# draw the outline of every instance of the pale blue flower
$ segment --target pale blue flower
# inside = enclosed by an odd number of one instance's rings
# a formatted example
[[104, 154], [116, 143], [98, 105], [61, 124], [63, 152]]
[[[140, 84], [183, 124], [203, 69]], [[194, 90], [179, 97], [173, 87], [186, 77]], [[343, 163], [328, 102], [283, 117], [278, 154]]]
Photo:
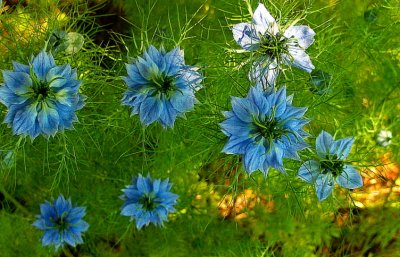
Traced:
[[156, 121], [160, 122], [163, 127], [173, 127], [175, 121], [178, 116], [184, 116], [185, 113], [193, 109], [196, 102], [195, 92], [201, 88], [202, 75], [198, 72], [196, 67], [185, 65], [184, 60], [183, 52], [178, 46], [168, 53], [162, 48], [159, 50], [152, 46], [150, 46], [143, 56], [137, 58], [135, 63], [126, 65], [128, 76], [123, 78], [128, 87], [121, 102], [132, 108], [132, 115], [139, 115], [142, 124], [148, 125]]
[[333, 138], [329, 133], [322, 131], [316, 139], [316, 147], [318, 160], [310, 160], [303, 163], [298, 172], [298, 176], [303, 180], [309, 183], [314, 183], [318, 199], [321, 201], [327, 198], [331, 193], [334, 187], [335, 181], [344, 188], [353, 189], [360, 187], [363, 185], [362, 177], [352, 165], [348, 164], [345, 160], [349, 154], [354, 140], [353, 138], [346, 138], [335, 140]]
[[2, 71], [4, 82], [0, 88], [0, 102], [4, 104], [8, 109], [4, 122], [8, 124], [13, 129], [13, 133], [19, 135], [28, 135], [34, 140], [40, 133], [47, 138], [54, 135], [58, 132], [73, 128], [73, 122], [78, 120], [75, 112], [83, 107], [85, 97], [78, 92], [82, 81], [77, 80], [77, 74], [75, 69], [71, 69], [69, 64], [58, 66], [56, 65], [52, 55], [42, 51], [33, 60], [28, 66], [17, 62], [13, 62], [14, 71], [7, 70]]
[[147, 226], [151, 223], [158, 226], [162, 226], [164, 221], [167, 221], [169, 212], [175, 212], [174, 206], [179, 196], [171, 192], [170, 192], [172, 185], [169, 181], [169, 179], [162, 180], [158, 179], [153, 179], [149, 176], [145, 177], [139, 174], [139, 176], [133, 178], [131, 185], [126, 186], [126, 188], [122, 190], [125, 193], [120, 198], [125, 201], [124, 205], [122, 206], [121, 215], [131, 217], [131, 220], [135, 220], [137, 229], [141, 229], [143, 226]]
[[44, 233], [41, 239], [43, 246], [54, 245], [56, 249], [67, 244], [74, 247], [78, 244], [83, 244], [82, 233], [88, 230], [89, 224], [82, 219], [85, 215], [85, 207], [73, 207], [71, 203], [71, 199], [66, 200], [62, 194], [58, 198], [51, 203], [47, 201], [40, 205], [40, 215], [37, 215], [37, 219], [32, 225], [44, 231]]
[[221, 123], [223, 133], [228, 136], [228, 141], [223, 150], [226, 154], [237, 154], [243, 157], [244, 166], [249, 174], [257, 170], [262, 171], [266, 177], [270, 167], [274, 168], [284, 173], [283, 158], [289, 158], [299, 160], [298, 151], [308, 147], [303, 139], [310, 135], [303, 130], [303, 126], [310, 121], [303, 118], [307, 108], [303, 107], [296, 107], [292, 106], [292, 100], [293, 96], [286, 96], [286, 87], [279, 90], [270, 89], [264, 92], [258, 87], [253, 87], [246, 98], [232, 97], [232, 111], [224, 112], [226, 120]]
[[305, 51], [314, 41], [315, 32], [307, 26], [303, 25], [295, 25], [289, 26], [283, 33], [275, 20], [261, 2], [256, 9], [253, 15], [252, 23], [240, 23], [233, 26], [232, 30], [235, 41], [244, 49], [248, 51], [257, 52], [258, 56], [254, 63], [249, 73], [249, 78], [254, 82], [261, 85], [265, 88], [273, 86], [279, 74], [281, 64], [292, 65], [310, 73], [314, 68], [309, 56]]

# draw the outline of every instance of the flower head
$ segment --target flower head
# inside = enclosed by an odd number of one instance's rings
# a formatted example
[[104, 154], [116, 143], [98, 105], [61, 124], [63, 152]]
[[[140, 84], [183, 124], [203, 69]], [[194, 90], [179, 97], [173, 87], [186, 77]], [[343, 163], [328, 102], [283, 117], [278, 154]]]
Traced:
[[52, 55], [42, 51], [33, 60], [28, 66], [13, 61], [14, 71], [8, 70], [2, 71], [4, 82], [0, 88], [0, 102], [4, 104], [8, 109], [4, 122], [8, 124], [13, 130], [14, 134], [21, 135], [28, 135], [33, 139], [41, 134], [46, 137], [53, 136], [59, 131], [73, 128], [72, 122], [78, 121], [74, 111], [81, 109], [84, 105], [84, 96], [79, 93], [79, 88], [82, 82], [77, 79], [77, 75], [76, 70], [71, 69], [70, 65], [57, 66], [54, 61]]
[[197, 101], [195, 97], [195, 92], [201, 88], [202, 75], [198, 72], [196, 67], [185, 65], [184, 60], [183, 51], [178, 47], [167, 53], [162, 47], [160, 50], [151, 45], [142, 57], [138, 57], [135, 63], [126, 65], [128, 76], [123, 78], [129, 88], [125, 93], [121, 103], [132, 108], [132, 115], [139, 114], [141, 122], [146, 126], [158, 120], [163, 127], [173, 127], [175, 121], [177, 116], [184, 116], [185, 113], [192, 109]]
[[298, 176], [303, 180], [309, 183], [314, 183], [318, 199], [321, 201], [327, 198], [331, 193], [334, 187], [334, 181], [344, 188], [353, 189], [363, 186], [362, 178], [354, 167], [345, 162], [345, 160], [349, 154], [354, 140], [353, 138], [346, 138], [335, 140], [333, 138], [329, 133], [322, 131], [318, 136], [316, 140], [316, 149], [319, 160], [310, 160], [303, 163], [298, 172]]
[[391, 144], [392, 140], [392, 132], [387, 130], [382, 130], [378, 133], [377, 138], [377, 143], [382, 146], [385, 147], [386, 147]]
[[279, 26], [263, 4], [260, 3], [255, 11], [253, 15], [252, 24], [246, 23], [240, 23], [233, 26], [232, 30], [235, 41], [244, 49], [250, 51], [257, 52], [259, 55], [250, 71], [249, 75], [250, 79], [266, 88], [274, 85], [276, 79], [279, 74], [281, 64], [292, 65], [308, 72], [312, 71], [314, 67], [309, 57], [305, 51], [314, 41], [315, 32], [307, 26], [301, 25], [297, 25], [289, 26], [285, 31], [281, 31]]
[[168, 214], [175, 211], [174, 206], [179, 195], [170, 192], [172, 185], [168, 179], [163, 180], [157, 179], [153, 179], [149, 176], [143, 177], [140, 173], [138, 177], [134, 177], [131, 185], [126, 186], [126, 188], [122, 190], [125, 193], [120, 198], [125, 201], [124, 205], [122, 206], [121, 215], [126, 216], [130, 216], [131, 220], [135, 220], [137, 229], [141, 229], [144, 225], [148, 226], [151, 222], [155, 225], [162, 226], [164, 221], [168, 220]]
[[52, 203], [47, 201], [40, 205], [40, 215], [37, 215], [37, 219], [33, 224], [36, 228], [43, 230], [44, 234], [41, 239], [43, 246], [54, 245], [57, 250], [60, 246], [63, 247], [65, 243], [74, 247], [78, 244], [83, 244], [82, 233], [86, 231], [89, 227], [88, 223], [81, 219], [85, 216], [85, 207], [73, 207], [70, 198], [67, 201], [62, 194]]
[[266, 176], [270, 167], [272, 167], [284, 173], [283, 158], [299, 159], [297, 151], [308, 147], [303, 139], [309, 135], [303, 130], [303, 126], [310, 121], [302, 117], [308, 108], [292, 106], [292, 96], [286, 96], [286, 87], [279, 90], [271, 89], [265, 92], [258, 87], [253, 87], [246, 98], [232, 97], [232, 111], [224, 112], [226, 120], [221, 123], [223, 133], [228, 136], [228, 141], [223, 150], [226, 154], [238, 154], [243, 156], [245, 168], [249, 174], [257, 170], [261, 170]]

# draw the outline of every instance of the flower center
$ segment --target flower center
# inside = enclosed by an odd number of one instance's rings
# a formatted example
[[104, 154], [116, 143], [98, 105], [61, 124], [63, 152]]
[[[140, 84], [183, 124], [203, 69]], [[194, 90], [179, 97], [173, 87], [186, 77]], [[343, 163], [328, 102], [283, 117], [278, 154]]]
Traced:
[[165, 94], [168, 98], [170, 95], [170, 93], [176, 89], [174, 82], [174, 77], [167, 76], [163, 75], [159, 76], [158, 76], [150, 80], [150, 81], [152, 85], [157, 91], [158, 92]]
[[152, 196], [148, 195], [146, 195], [142, 197], [139, 201], [140, 204], [142, 204], [143, 208], [149, 211], [151, 211], [155, 209], [156, 205], [156, 204]]
[[[255, 132], [261, 136], [269, 141], [280, 138], [284, 135], [287, 134], [287, 130], [283, 128], [279, 121], [273, 118], [271, 119], [267, 119], [266, 121], [262, 122], [256, 119], [254, 119], [254, 124], [256, 127]], [[261, 138], [256, 138], [256, 142], [257, 141], [261, 140]]]
[[328, 155], [327, 154], [326, 159], [321, 161], [320, 164], [322, 171], [323, 174], [327, 174], [328, 172], [332, 173], [333, 177], [337, 177], [338, 176], [343, 172], [344, 164], [342, 160], [338, 159], [338, 157], [336, 154], [332, 156]]
[[65, 217], [67, 213], [63, 213], [60, 217], [57, 217], [54, 221], [55, 224], [57, 229], [61, 231], [65, 230], [68, 226], [68, 224], [64, 217]]
[[268, 55], [272, 57], [279, 57], [282, 53], [287, 52], [286, 46], [287, 40], [287, 38], [278, 33], [276, 35], [272, 35], [272, 34], [267, 33], [261, 36], [260, 37], [260, 51], [264, 54]]
[[40, 81], [34, 84], [33, 90], [35, 94], [35, 96], [38, 100], [45, 99], [49, 94], [50, 89], [46, 82]]

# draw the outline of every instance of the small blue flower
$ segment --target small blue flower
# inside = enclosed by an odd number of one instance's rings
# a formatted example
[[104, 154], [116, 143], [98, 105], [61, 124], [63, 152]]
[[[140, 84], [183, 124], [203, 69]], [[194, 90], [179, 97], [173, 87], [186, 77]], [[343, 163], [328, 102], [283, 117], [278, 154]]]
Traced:
[[221, 123], [223, 133], [229, 137], [228, 141], [223, 150], [226, 154], [238, 154], [243, 156], [244, 164], [245, 168], [250, 175], [255, 170], [260, 170], [267, 176], [269, 168], [272, 167], [284, 173], [283, 158], [289, 158], [299, 160], [297, 151], [308, 147], [303, 139], [310, 135], [303, 130], [303, 126], [309, 122], [309, 120], [302, 118], [307, 109], [303, 107], [292, 107], [292, 100], [293, 96], [286, 96], [286, 87], [277, 91], [273, 89], [263, 92], [260, 87], [253, 87], [246, 98], [242, 98], [232, 97], [232, 111], [224, 112], [226, 120]]
[[309, 183], [314, 183], [318, 199], [321, 201], [327, 198], [331, 193], [334, 187], [334, 181], [344, 188], [353, 189], [360, 187], [363, 185], [362, 177], [353, 166], [346, 163], [345, 160], [349, 154], [354, 140], [353, 138], [346, 138], [335, 140], [333, 138], [329, 133], [322, 131], [316, 139], [316, 149], [319, 160], [310, 160], [303, 163], [298, 172], [298, 176], [303, 180]]
[[145, 225], [147, 226], [151, 223], [158, 226], [162, 226], [164, 221], [168, 220], [168, 214], [175, 211], [174, 206], [176, 203], [178, 195], [170, 192], [172, 185], [167, 178], [162, 181], [159, 179], [153, 179], [149, 176], [145, 177], [139, 174], [139, 176], [133, 178], [131, 185], [126, 186], [126, 188], [122, 190], [125, 193], [120, 198], [125, 201], [124, 205], [122, 206], [121, 215], [126, 216], [130, 216], [131, 220], [135, 220], [137, 229], [141, 229]]
[[81, 109], [84, 105], [84, 101], [85, 97], [78, 92], [82, 81], [78, 80], [76, 70], [71, 69], [70, 65], [57, 66], [54, 61], [52, 55], [42, 51], [33, 60], [28, 66], [13, 61], [14, 71], [8, 70], [2, 71], [4, 82], [0, 88], [0, 102], [4, 104], [8, 109], [4, 122], [8, 124], [13, 129], [13, 133], [19, 135], [28, 135], [33, 139], [42, 134], [47, 138], [50, 136], [54, 136], [57, 132], [73, 128], [72, 123], [78, 120], [75, 111]]
[[125, 93], [121, 103], [132, 108], [132, 115], [139, 114], [141, 122], [146, 126], [158, 120], [163, 127], [173, 127], [177, 116], [182, 116], [192, 109], [197, 101], [195, 97], [195, 92], [201, 88], [202, 75], [198, 72], [196, 67], [185, 65], [184, 60], [183, 52], [178, 46], [168, 53], [162, 48], [159, 50], [151, 45], [142, 57], [138, 57], [135, 63], [126, 65], [128, 76], [123, 78], [129, 88]]
[[65, 243], [73, 247], [83, 243], [82, 233], [88, 230], [89, 224], [82, 219], [85, 215], [85, 207], [72, 207], [71, 199], [66, 200], [63, 195], [60, 195], [57, 200], [55, 200], [51, 203], [47, 201], [40, 205], [40, 215], [36, 215], [38, 219], [32, 224], [37, 228], [43, 230], [44, 234], [41, 239], [43, 246], [54, 245], [56, 249], [65, 245]]
[[253, 14], [252, 24], [246, 23], [240, 23], [233, 26], [232, 30], [235, 41], [245, 50], [260, 53], [249, 73], [249, 78], [256, 83], [261, 85], [265, 88], [274, 86], [276, 80], [279, 74], [281, 64], [292, 65], [308, 72], [312, 71], [314, 67], [308, 55], [305, 51], [314, 41], [315, 32], [307, 26], [301, 25], [293, 25], [288, 27], [284, 32], [280, 31], [278, 24], [268, 11], [263, 4], [260, 3]]

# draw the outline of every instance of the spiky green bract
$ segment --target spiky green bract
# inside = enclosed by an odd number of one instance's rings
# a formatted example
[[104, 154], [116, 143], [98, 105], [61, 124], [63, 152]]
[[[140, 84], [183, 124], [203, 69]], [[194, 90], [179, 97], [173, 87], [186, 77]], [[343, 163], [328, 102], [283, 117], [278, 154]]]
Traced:
[[44, 233], [41, 239], [43, 246], [54, 245], [57, 251], [58, 247], [62, 247], [66, 244], [74, 247], [78, 244], [83, 244], [82, 233], [88, 230], [89, 224], [82, 219], [85, 215], [85, 207], [73, 207], [70, 198], [66, 200], [62, 194], [58, 198], [51, 203], [47, 201], [40, 205], [40, 215], [37, 215], [37, 219], [32, 225], [44, 231]]
[[120, 198], [125, 201], [124, 205], [122, 206], [121, 215], [126, 216], [130, 216], [131, 220], [135, 220], [137, 229], [141, 229], [143, 226], [147, 226], [151, 223], [158, 226], [162, 226], [164, 221], [168, 220], [168, 214], [175, 211], [174, 206], [179, 196], [171, 192], [170, 192], [172, 185], [169, 181], [169, 179], [162, 180], [158, 179], [152, 179], [149, 175], [144, 178], [140, 173], [138, 177], [133, 177], [131, 185], [126, 186], [126, 188], [122, 190], [125, 193]]
[[315, 32], [307, 26], [301, 25], [295, 25], [288, 27], [285, 31], [281, 31], [275, 20], [268, 11], [263, 4], [260, 3], [255, 11], [253, 15], [252, 24], [246, 23], [240, 23], [233, 26], [232, 30], [235, 41], [245, 50], [259, 53], [259, 54], [249, 73], [249, 78], [255, 82], [264, 86], [264, 88], [274, 86], [276, 80], [279, 74], [281, 64], [292, 65], [308, 72], [312, 71], [314, 67], [308, 55], [305, 51], [314, 41]]
[[125, 93], [121, 103], [132, 108], [132, 115], [139, 114], [142, 124], [148, 125], [158, 120], [163, 127], [173, 127], [175, 121], [178, 116], [184, 116], [184, 114], [192, 109], [197, 101], [195, 97], [195, 92], [201, 88], [202, 75], [198, 72], [196, 67], [185, 65], [183, 52], [178, 46], [168, 53], [162, 48], [159, 50], [151, 45], [142, 57], [138, 57], [135, 63], [126, 65], [128, 76], [123, 78], [129, 88]]
[[303, 163], [298, 172], [298, 176], [303, 180], [309, 183], [314, 183], [318, 199], [321, 201], [327, 198], [331, 193], [334, 187], [334, 181], [344, 188], [353, 189], [360, 187], [363, 185], [362, 177], [353, 166], [345, 163], [344, 161], [349, 154], [354, 141], [354, 138], [346, 138], [335, 140], [333, 138], [329, 133], [322, 131], [316, 139], [316, 146], [317, 154], [320, 159], [318, 160], [310, 160]]
[[77, 79], [77, 73], [75, 69], [71, 69], [69, 64], [57, 66], [52, 55], [42, 51], [33, 60], [28, 66], [13, 61], [14, 71], [7, 70], [3, 71], [4, 84], [0, 87], [0, 102], [4, 104], [8, 109], [4, 122], [8, 124], [13, 129], [13, 133], [17, 135], [28, 135], [34, 140], [40, 133], [47, 138], [66, 129], [71, 129], [74, 122], [78, 120], [75, 112], [83, 107], [85, 96], [79, 93], [79, 88], [82, 82]]
[[279, 90], [270, 89], [265, 92], [259, 87], [252, 87], [249, 92], [246, 98], [232, 97], [232, 111], [223, 112], [226, 120], [221, 123], [223, 133], [228, 136], [228, 141], [223, 150], [226, 154], [238, 154], [243, 156], [244, 166], [249, 174], [257, 170], [262, 171], [266, 177], [270, 167], [274, 168], [284, 173], [283, 158], [299, 159], [297, 152], [307, 147], [307, 145], [304, 140], [308, 135], [302, 127], [310, 121], [302, 117], [308, 108], [302, 107], [296, 107], [292, 106], [292, 100], [293, 96], [286, 96], [286, 87]]

